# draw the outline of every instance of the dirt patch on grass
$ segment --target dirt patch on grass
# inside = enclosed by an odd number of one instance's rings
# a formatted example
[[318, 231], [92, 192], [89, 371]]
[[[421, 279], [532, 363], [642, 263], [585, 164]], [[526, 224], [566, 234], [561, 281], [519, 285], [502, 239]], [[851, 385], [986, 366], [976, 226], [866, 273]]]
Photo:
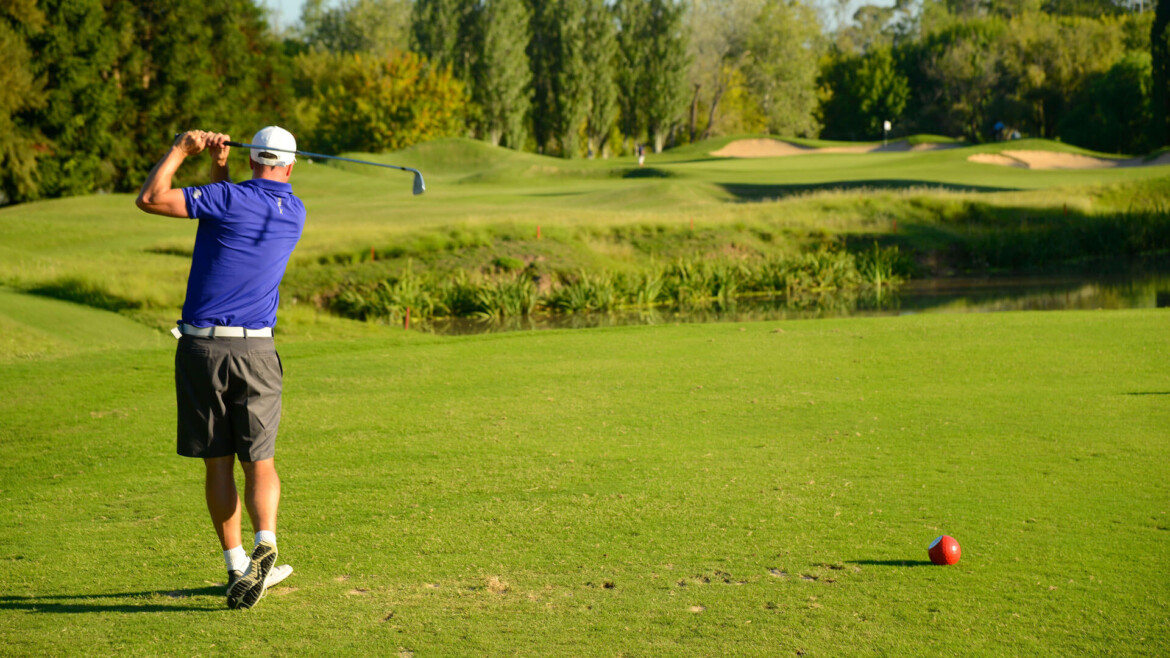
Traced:
[[493, 576], [488, 579], [486, 584], [488, 591], [498, 595], [502, 595], [510, 590], [508, 584], [502, 581], [496, 576]]
[[978, 163], [1041, 170], [1065, 170], [1149, 166], [1170, 164], [1170, 154], [1164, 154], [1156, 158], [1148, 160], [1144, 158], [1101, 158], [1076, 154], [1029, 150], [1006, 150], [998, 154], [983, 153], [969, 156], [968, 161]]

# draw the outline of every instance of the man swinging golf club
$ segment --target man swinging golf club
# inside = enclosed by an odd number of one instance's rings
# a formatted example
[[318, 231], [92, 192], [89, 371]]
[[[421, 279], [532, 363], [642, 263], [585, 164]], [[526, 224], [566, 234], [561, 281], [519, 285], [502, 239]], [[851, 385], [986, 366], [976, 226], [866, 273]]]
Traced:
[[[252, 179], [233, 185], [228, 171], [229, 135], [192, 130], [178, 135], [169, 151], [151, 170], [137, 198], [137, 207], [151, 214], [199, 220], [181, 320], [173, 331], [179, 339], [175, 360], [178, 454], [204, 460], [206, 503], [224, 552], [229, 577], [227, 603], [230, 608], [250, 608], [260, 600], [266, 589], [291, 573], [289, 565], [277, 566], [276, 524], [281, 485], [274, 464], [274, 446], [281, 415], [282, 366], [272, 338], [279, 298], [278, 287], [305, 223], [305, 210], [289, 183], [295, 160], [296, 142], [289, 132], [273, 125], [256, 132], [250, 152]], [[173, 190], [172, 178], [183, 161], [207, 149], [212, 157], [210, 185]], [[234, 463], [238, 456], [245, 478], [244, 502], [256, 535], [250, 559], [241, 544], [241, 506], [234, 479]]]

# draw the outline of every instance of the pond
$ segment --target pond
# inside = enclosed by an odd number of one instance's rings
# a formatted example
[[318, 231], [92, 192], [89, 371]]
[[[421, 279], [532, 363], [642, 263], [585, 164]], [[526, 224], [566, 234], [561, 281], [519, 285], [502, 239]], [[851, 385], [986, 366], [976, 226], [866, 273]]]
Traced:
[[793, 301], [770, 297], [738, 298], [726, 304], [713, 303], [699, 308], [663, 308], [568, 314], [548, 314], [523, 318], [480, 320], [464, 318], [436, 319], [423, 324], [413, 324], [412, 329], [449, 335], [511, 331], [703, 322], [730, 322], [903, 315], [921, 313], [948, 313], [1117, 309], [1170, 307], [1170, 271], [1151, 273], [1147, 272], [1092, 276], [1081, 274], [971, 278], [924, 279], [907, 282], [895, 291], [853, 293], [825, 295]]

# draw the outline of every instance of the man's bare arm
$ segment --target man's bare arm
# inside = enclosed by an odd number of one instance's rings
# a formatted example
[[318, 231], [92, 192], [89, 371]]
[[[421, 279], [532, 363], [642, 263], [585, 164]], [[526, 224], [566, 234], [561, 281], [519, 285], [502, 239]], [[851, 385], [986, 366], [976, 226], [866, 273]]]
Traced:
[[172, 217], [184, 218], [188, 217], [185, 199], [182, 190], [172, 188], [172, 178], [187, 156], [197, 154], [203, 151], [206, 145], [206, 133], [202, 131], [188, 131], [177, 136], [170, 150], [154, 167], [148, 175], [140, 191], [136, 204], [140, 209], [148, 213]]
[[212, 158], [211, 173], [211, 183], [226, 182], [232, 182], [227, 159], [231, 148], [225, 144], [230, 140], [230, 135], [217, 133], [209, 133], [207, 139], [207, 148]]

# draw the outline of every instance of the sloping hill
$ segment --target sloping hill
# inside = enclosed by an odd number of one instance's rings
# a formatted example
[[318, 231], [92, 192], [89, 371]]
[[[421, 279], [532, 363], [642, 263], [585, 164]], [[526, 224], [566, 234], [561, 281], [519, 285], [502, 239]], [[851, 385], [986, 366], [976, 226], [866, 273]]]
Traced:
[[172, 337], [119, 314], [61, 300], [18, 292], [8, 288], [0, 287], [0, 362], [39, 356], [60, 356], [92, 351], [154, 347], [162, 345]]
[[[481, 141], [463, 138], [446, 138], [413, 146], [396, 152], [380, 154], [343, 154], [348, 157], [376, 162], [416, 168], [422, 171], [427, 178], [449, 183], [505, 181], [526, 178], [567, 175], [606, 176], [614, 161], [570, 160], [524, 152], [491, 145]], [[341, 169], [371, 173], [379, 170], [343, 163], [335, 163]]]

